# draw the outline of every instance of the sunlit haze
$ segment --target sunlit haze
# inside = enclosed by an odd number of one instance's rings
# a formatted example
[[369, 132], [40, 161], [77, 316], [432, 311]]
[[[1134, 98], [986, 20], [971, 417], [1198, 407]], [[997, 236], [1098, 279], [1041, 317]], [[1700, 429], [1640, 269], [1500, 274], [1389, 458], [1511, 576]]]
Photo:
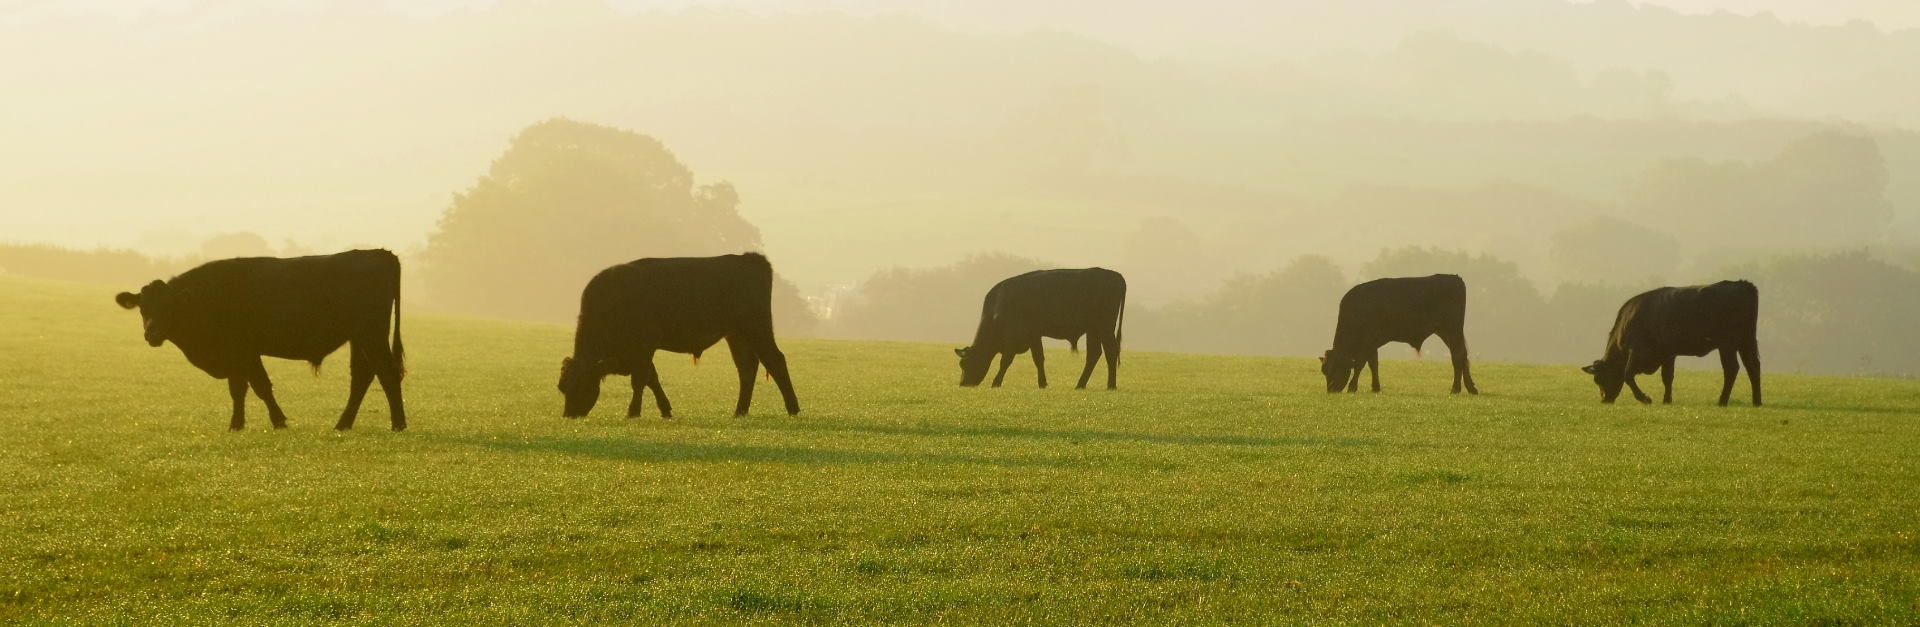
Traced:
[[[1354, 278], [1383, 251], [1413, 245], [1496, 257], [1549, 294], [1557, 284], [1693, 281], [1777, 254], [1862, 250], [1905, 265], [1920, 230], [1920, 66], [1920, 4], [1897, 2], [1530, 0], [1294, 2], [888, 1], [218, 2], [77, 1], [0, 4], [0, 244], [127, 249], [169, 260], [210, 254], [209, 238], [242, 233], [276, 255], [388, 246], [414, 261], [430, 244], [458, 195], [474, 189], [519, 132], [545, 120], [567, 119], [657, 138], [700, 186], [724, 182], [780, 273], [820, 307], [889, 268], [939, 268], [977, 255], [1002, 254], [1050, 265], [1116, 267], [1135, 277], [1137, 297], [1153, 307], [1203, 298], [1232, 277], [1272, 272], [1305, 255], [1320, 255]], [[610, 257], [707, 250], [620, 245], [627, 233], [604, 233]], [[1651, 257], [1629, 242], [1644, 235], [1660, 242]]]

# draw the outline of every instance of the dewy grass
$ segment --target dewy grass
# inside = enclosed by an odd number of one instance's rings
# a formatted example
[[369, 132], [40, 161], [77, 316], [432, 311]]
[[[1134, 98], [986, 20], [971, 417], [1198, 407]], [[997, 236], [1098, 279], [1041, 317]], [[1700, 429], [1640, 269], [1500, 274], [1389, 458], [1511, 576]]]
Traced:
[[[784, 340], [805, 412], [790, 419], [763, 382], [750, 417], [731, 418], [735, 381], [730, 364], [662, 353], [658, 360], [679, 417], [624, 419], [625, 380], [609, 379], [607, 398], [589, 419], [564, 420], [554, 382], [571, 330], [558, 326], [415, 316], [408, 321], [410, 431], [387, 432], [380, 403], [348, 434], [330, 429], [348, 391], [341, 355], [316, 377], [301, 363], [269, 362], [292, 428], [227, 432], [225, 386], [190, 367], [175, 349], [145, 347], [136, 318], [112, 305], [110, 289], [0, 278], [0, 621], [81, 623], [388, 622], [527, 624], [579, 622], [1326, 623], [1920, 623], [1920, 381], [1769, 375], [1768, 408], [1715, 407], [1717, 372], [1683, 371], [1673, 406], [1605, 405], [1577, 367], [1475, 364], [1482, 396], [1451, 396], [1443, 361], [1386, 361], [1383, 394], [1327, 395], [1313, 361], [1126, 352], [1118, 390], [1034, 389], [1031, 362], [1019, 361], [1002, 389], [961, 389], [950, 345]], [[1069, 361], [1054, 359], [1054, 381], [1072, 380]]]

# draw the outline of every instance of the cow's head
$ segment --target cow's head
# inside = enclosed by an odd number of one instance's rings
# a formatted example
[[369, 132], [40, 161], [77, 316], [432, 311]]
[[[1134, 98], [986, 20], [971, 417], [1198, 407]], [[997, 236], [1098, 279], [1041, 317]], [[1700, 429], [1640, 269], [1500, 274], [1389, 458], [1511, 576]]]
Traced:
[[1582, 368], [1582, 371], [1593, 376], [1594, 381], [1600, 389], [1602, 403], [1613, 403], [1621, 393], [1625, 380], [1625, 363], [1611, 363], [1605, 360], [1596, 360], [1591, 364]]
[[565, 399], [563, 413], [564, 417], [575, 418], [586, 416], [596, 403], [600, 392], [601, 381], [610, 371], [605, 360], [590, 362], [577, 361], [570, 356], [562, 360], [558, 388], [563, 394]]
[[169, 286], [163, 281], [155, 280], [142, 288], [138, 294], [127, 292], [116, 294], [115, 302], [125, 309], [139, 309], [142, 317], [145, 339], [151, 346], [159, 347], [169, 338], [168, 332], [172, 318], [172, 301]]
[[1327, 350], [1320, 359], [1322, 373], [1325, 378], [1328, 393], [1339, 393], [1357, 373], [1364, 362], [1356, 356], [1333, 350]]
[[958, 357], [962, 374], [960, 385], [966, 387], [978, 386], [985, 378], [993, 356], [993, 352], [978, 350], [970, 346], [953, 350]]

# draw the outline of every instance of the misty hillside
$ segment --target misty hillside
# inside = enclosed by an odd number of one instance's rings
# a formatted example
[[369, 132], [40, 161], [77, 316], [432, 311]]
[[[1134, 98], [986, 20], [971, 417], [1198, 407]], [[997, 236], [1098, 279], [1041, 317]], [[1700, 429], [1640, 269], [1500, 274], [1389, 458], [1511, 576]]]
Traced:
[[[784, 272], [809, 289], [855, 281], [882, 267], [939, 265], [976, 252], [1001, 251], [1068, 265], [1138, 266], [1173, 257], [1193, 287], [1145, 288], [1158, 301], [1191, 296], [1236, 271], [1264, 271], [1306, 252], [1354, 265], [1391, 246], [1426, 245], [1497, 252], [1542, 281], [1561, 280], [1545, 235], [1605, 215], [1660, 229], [1693, 201], [1745, 207], [1737, 192], [1781, 162], [1869, 172], [1766, 194], [1819, 200], [1830, 187], [1846, 206], [1803, 209], [1865, 215], [1860, 241], [1824, 236], [1798, 240], [1800, 228], [1743, 218], [1740, 232], [1684, 241], [1687, 257], [1723, 260], [1751, 240], [1756, 248], [1898, 247], [1920, 238], [1920, 142], [1912, 132], [1911, 58], [1920, 58], [1920, 34], [1861, 26], [1807, 27], [1768, 17], [1691, 16], [1618, 2], [1577, 5], [1531, 0], [1408, 5], [1380, 0], [1337, 4], [1209, 2], [1175, 13], [1151, 3], [1101, 4], [1103, 8], [995, 2], [887, 13], [849, 2], [850, 13], [706, 10], [631, 13], [589, 1], [516, 3], [417, 18], [353, 3], [307, 14], [218, 5], [121, 21], [95, 16], [18, 16], [0, 29], [0, 73], [20, 96], [0, 101], [0, 131], [15, 149], [0, 153], [0, 212], [13, 217], [55, 212], [74, 221], [10, 220], [9, 239], [182, 252], [213, 230], [250, 230], [316, 250], [366, 244], [416, 250], [456, 192], [472, 184], [517, 128], [562, 115], [658, 136], [704, 181], [730, 180]], [[1862, 149], [1784, 158], [1806, 137], [1835, 133], [1868, 140]], [[1661, 187], [1677, 174], [1715, 172], [1703, 190]], [[1064, 15], [1082, 16], [1073, 32], [1042, 28]], [[1140, 36], [1148, 23], [1166, 25], [1158, 44]]]

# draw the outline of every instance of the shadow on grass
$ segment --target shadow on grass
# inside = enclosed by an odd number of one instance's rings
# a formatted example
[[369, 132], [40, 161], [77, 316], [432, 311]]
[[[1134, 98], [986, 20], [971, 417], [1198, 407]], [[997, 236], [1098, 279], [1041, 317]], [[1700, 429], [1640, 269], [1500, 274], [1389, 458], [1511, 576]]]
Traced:
[[1284, 438], [1225, 434], [1152, 434], [1086, 430], [1049, 430], [1020, 427], [1005, 427], [853, 424], [797, 421], [757, 423], [748, 428], [778, 431], [800, 431], [809, 432], [838, 431], [914, 437], [982, 437], [1062, 440], [1071, 443], [1094, 441], [1110, 441], [1173, 445], [1206, 445], [1268, 447], [1356, 447], [1377, 446], [1384, 443], [1377, 439], [1349, 437], [1306, 437]]
[[542, 438], [526, 440], [502, 440], [455, 438], [450, 442], [518, 453], [555, 453], [624, 461], [651, 462], [703, 462], [726, 461], [814, 464], [934, 464], [985, 465], [1007, 467], [1078, 467], [1086, 464], [1069, 459], [996, 457], [928, 452], [911, 454], [871, 451], [813, 448], [794, 446], [739, 445], [640, 441], [627, 438]]

